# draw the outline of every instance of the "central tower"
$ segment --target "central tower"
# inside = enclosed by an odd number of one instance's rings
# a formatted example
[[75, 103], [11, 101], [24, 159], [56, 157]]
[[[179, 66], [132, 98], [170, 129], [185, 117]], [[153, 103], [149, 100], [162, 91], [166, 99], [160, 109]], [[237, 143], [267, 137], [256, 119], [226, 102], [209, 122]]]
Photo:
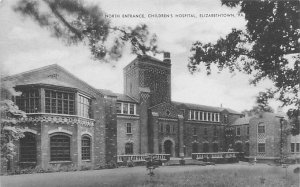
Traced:
[[149, 103], [150, 107], [164, 102], [170, 102], [171, 98], [171, 66], [170, 53], [164, 53], [164, 60], [162, 61], [147, 55], [139, 56], [128, 65], [124, 69], [124, 93], [140, 101], [140, 92], [145, 89], [149, 90], [150, 98]]

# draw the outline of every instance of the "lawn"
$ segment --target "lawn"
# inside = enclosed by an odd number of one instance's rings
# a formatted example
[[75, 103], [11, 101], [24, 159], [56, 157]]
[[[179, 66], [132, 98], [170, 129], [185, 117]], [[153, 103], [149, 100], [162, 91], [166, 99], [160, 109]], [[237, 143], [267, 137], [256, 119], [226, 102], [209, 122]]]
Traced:
[[[286, 169], [279, 167], [262, 164], [253, 165], [241, 164], [205, 166], [166, 166], [155, 169], [153, 178], [148, 175], [145, 167], [124, 168], [71, 172], [48, 173], [42, 174], [31, 174], [8, 176], [1, 176], [1, 187], [12, 187], [16, 186], [29, 187], [41, 187], [68, 186], [72, 187], [81, 186], [147, 186], [206, 186], [217, 187], [234, 186], [238, 187], [255, 186], [255, 187], [262, 186], [290, 186], [299, 187], [299, 174], [293, 173], [293, 169], [297, 166], [289, 166], [287, 170], [287, 180], [285, 179], [286, 173]], [[264, 180], [264, 184], [261, 184], [261, 180]]]

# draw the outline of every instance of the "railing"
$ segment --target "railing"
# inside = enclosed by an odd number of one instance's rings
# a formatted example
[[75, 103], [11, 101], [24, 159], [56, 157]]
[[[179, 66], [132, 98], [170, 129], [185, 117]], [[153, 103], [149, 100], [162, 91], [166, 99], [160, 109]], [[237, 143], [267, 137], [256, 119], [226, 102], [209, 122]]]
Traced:
[[117, 155], [117, 162], [122, 162], [132, 160], [130, 161], [137, 162], [145, 162], [147, 157], [151, 156], [155, 156], [158, 159], [164, 161], [169, 159], [170, 155], [168, 154], [145, 154], [141, 155]]
[[214, 159], [223, 158], [236, 158], [238, 153], [240, 152], [216, 152], [212, 153], [192, 153], [192, 157], [193, 159], [197, 159], [198, 161], [198, 159], [209, 158], [216, 158]]

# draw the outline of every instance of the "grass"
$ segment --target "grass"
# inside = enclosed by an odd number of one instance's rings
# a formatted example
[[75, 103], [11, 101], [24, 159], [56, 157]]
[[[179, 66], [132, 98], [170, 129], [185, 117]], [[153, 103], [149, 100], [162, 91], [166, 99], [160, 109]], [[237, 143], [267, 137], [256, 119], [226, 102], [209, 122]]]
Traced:
[[[135, 187], [146, 186], [144, 187], [161, 186], [193, 186], [224, 187], [228, 186], [245, 187], [249, 186], [253, 187], [264, 186], [275, 186], [282, 187], [288, 186], [299, 187], [299, 174], [293, 173], [293, 169], [297, 166], [289, 166], [287, 172], [288, 180], [285, 179], [286, 172], [284, 168], [259, 164], [253, 166], [238, 164], [227, 165], [205, 166], [171, 166], [161, 167], [154, 170], [155, 175], [151, 177], [147, 174], [146, 167], [122, 168], [107, 170], [85, 171], [60, 173], [34, 174], [29, 175], [3, 176], [1, 178], [1, 187], [12, 186], [44, 186], [42, 187], [53, 186], [115, 186], [119, 187], [124, 186]], [[263, 184], [261, 184], [261, 179], [265, 179]]]

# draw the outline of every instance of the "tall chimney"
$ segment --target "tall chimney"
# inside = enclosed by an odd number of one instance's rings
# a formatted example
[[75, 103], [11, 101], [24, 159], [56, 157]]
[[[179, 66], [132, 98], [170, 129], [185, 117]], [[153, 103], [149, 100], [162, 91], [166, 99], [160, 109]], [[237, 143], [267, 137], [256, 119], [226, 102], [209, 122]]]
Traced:
[[164, 52], [164, 57], [163, 62], [167, 63], [171, 63], [170, 54], [170, 52]]

